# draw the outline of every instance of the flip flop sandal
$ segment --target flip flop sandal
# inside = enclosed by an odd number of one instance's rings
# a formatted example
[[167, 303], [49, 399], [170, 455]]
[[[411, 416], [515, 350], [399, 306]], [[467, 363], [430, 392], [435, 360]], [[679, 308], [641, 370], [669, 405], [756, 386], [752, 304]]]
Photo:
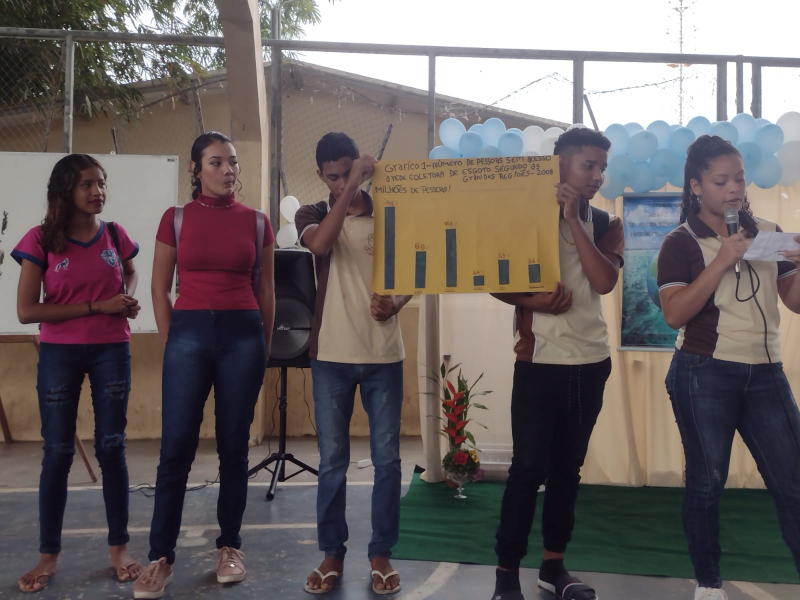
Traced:
[[29, 589], [23, 590], [20, 586], [19, 588], [21, 593], [30, 593], [41, 592], [46, 588], [49, 583], [50, 579], [54, 574], [44, 574], [34, 575], [33, 572], [29, 572], [22, 576], [23, 578], [29, 575], [33, 575], [35, 578], [33, 584], [38, 583], [42, 584], [42, 587], [38, 589]]
[[599, 600], [595, 590], [574, 577], [569, 576], [564, 578], [559, 582], [563, 587], [557, 588], [557, 586], [538, 579], [538, 586], [545, 590], [564, 600], [576, 600], [576, 594], [580, 592], [591, 592], [594, 596], [592, 600]]
[[312, 588], [308, 582], [305, 582], [303, 590], [310, 594], [319, 595], [326, 594], [333, 590], [336, 584], [340, 579], [344, 572], [331, 571], [324, 575], [320, 570], [315, 568], [312, 572], [317, 574], [320, 578], [320, 585], [326, 581], [330, 577], [335, 577], [334, 581], [331, 583], [329, 588], [325, 589], [320, 588], [316, 589]]
[[[379, 576], [382, 580], [385, 587], [387, 579], [393, 576], [399, 576], [399, 573], [397, 571], [393, 571], [385, 575], [377, 570], [372, 570], [370, 573], [370, 580], [374, 576]], [[394, 588], [390, 590], [385, 590], [387, 589], [380, 590], [376, 588], [373, 582], [372, 588], [373, 592], [379, 595], [389, 595], [397, 593], [401, 590], [401, 585], [399, 584]]]
[[[115, 568], [115, 574], [118, 581], [122, 583], [128, 583], [136, 580], [136, 577], [132, 576], [129, 570], [132, 567], [137, 565], [142, 566], [137, 562], [133, 562], [129, 564], [119, 568]], [[123, 578], [120, 574], [124, 572], [127, 576], [127, 579]]]

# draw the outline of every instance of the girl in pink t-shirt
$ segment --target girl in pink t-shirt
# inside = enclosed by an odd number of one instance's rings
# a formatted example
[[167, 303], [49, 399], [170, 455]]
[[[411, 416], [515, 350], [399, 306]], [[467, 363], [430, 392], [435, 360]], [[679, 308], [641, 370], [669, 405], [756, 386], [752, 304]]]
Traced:
[[139, 249], [121, 226], [98, 219], [106, 201], [106, 172], [97, 160], [86, 154], [72, 154], [57, 161], [48, 184], [47, 211], [43, 224], [30, 230], [11, 253], [21, 266], [17, 305], [18, 317], [22, 323], [40, 323], [40, 349], [37, 376], [37, 387], [44, 442], [39, 492], [40, 544], [40, 563], [17, 582], [23, 593], [43, 590], [54, 573], [61, 548], [61, 531], [67, 495], [67, 481], [73, 458], [78, 404], [84, 375], [89, 374], [95, 418], [95, 452], [101, 468], [109, 534], [108, 539], [112, 564], [120, 581], [134, 580], [143, 569], [128, 553], [128, 475], [125, 454], [126, 413], [131, 379], [128, 318], [135, 318], [140, 308], [134, 294], [138, 278], [132, 261]]
[[[245, 577], [240, 532], [247, 497], [249, 431], [264, 376], [274, 320], [273, 234], [265, 215], [236, 201], [234, 194], [239, 172], [236, 150], [228, 137], [214, 131], [199, 136], [192, 147], [190, 167], [194, 184], [193, 201], [182, 208], [182, 223], [178, 237], [174, 207], [164, 213], [156, 238], [152, 283], [153, 305], [159, 332], [165, 343], [162, 378], [162, 437], [150, 538], [150, 564], [134, 586], [134, 598], [160, 598], [171, 579], [187, 481], [197, 447], [204, 406], [213, 385], [215, 396], [215, 431], [220, 464], [220, 486], [217, 512], [220, 528], [216, 574], [219, 583], [239, 582]], [[173, 307], [170, 292], [176, 266], [180, 284], [179, 296]], [[259, 230], [264, 233], [258, 250]]]

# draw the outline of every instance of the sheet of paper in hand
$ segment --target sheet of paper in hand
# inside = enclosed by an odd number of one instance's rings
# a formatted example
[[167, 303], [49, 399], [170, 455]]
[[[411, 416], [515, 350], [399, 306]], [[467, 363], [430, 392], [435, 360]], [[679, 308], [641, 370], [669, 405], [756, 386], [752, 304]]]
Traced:
[[744, 260], [757, 261], [777, 261], [786, 260], [782, 255], [778, 254], [779, 251], [796, 250], [800, 250], [800, 244], [793, 240], [798, 234], [794, 233], [780, 232], [771, 232], [759, 231], [744, 256]]

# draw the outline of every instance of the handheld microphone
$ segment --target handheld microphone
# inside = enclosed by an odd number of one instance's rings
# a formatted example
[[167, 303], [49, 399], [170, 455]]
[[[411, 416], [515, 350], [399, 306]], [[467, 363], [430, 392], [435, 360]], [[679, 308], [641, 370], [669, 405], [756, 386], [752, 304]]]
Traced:
[[[733, 207], [727, 207], [724, 211], [724, 219], [729, 237], [739, 232], [739, 218], [738, 211]], [[735, 265], [735, 270], [736, 278], [739, 279], [740, 275], [740, 260]]]

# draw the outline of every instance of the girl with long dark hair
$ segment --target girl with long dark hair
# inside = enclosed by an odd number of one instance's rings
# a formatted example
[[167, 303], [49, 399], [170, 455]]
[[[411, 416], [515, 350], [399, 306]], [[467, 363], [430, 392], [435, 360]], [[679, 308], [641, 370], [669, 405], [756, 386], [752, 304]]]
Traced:
[[[780, 353], [778, 297], [794, 313], [800, 313], [800, 278], [797, 274], [800, 251], [784, 251], [785, 260], [774, 262], [744, 260], [745, 252], [759, 232], [781, 231], [776, 224], [754, 216], [747, 199], [744, 168], [741, 155], [731, 144], [716, 136], [700, 136], [688, 150], [680, 225], [665, 238], [658, 258], [658, 283], [665, 322], [679, 331], [676, 350], [665, 382], [683, 443], [686, 462], [683, 522], [697, 581], [695, 600], [727, 600], [720, 573], [719, 514], [720, 499], [727, 477], [734, 434], [738, 430], [754, 458], [776, 506], [781, 531], [800, 573], [800, 415], [782, 366]], [[729, 235], [725, 218], [736, 223], [736, 231]]]
[[[220, 462], [220, 484], [217, 511], [221, 533], [217, 539], [218, 557], [215, 576], [220, 583], [240, 582], [245, 578], [240, 532], [247, 492], [249, 430], [264, 376], [274, 320], [273, 235], [267, 216], [236, 201], [234, 192], [240, 170], [234, 146], [229, 138], [214, 131], [199, 136], [192, 147], [190, 168], [193, 178], [193, 201], [183, 207], [171, 208], [164, 214], [156, 238], [152, 284], [153, 304], [159, 333], [165, 345], [162, 379], [162, 440], [150, 537], [149, 565], [134, 587], [135, 598], [160, 598], [171, 579], [187, 481], [198, 443], [204, 405], [213, 385], [215, 392], [216, 441]], [[180, 293], [173, 308], [170, 293], [176, 264], [180, 283]]]
[[39, 489], [40, 563], [18, 581], [22, 592], [35, 592], [44, 589], [55, 572], [61, 545], [61, 532], [67, 496], [67, 481], [73, 458], [78, 404], [85, 373], [89, 375], [95, 419], [95, 453], [101, 467], [112, 565], [119, 581], [131, 581], [142, 572], [141, 566], [128, 554], [128, 475], [125, 453], [126, 412], [131, 382], [128, 318], [135, 318], [140, 308], [134, 296], [138, 278], [132, 261], [139, 249], [120, 225], [98, 219], [106, 202], [106, 172], [97, 160], [86, 154], [72, 154], [57, 161], [48, 182], [46, 215], [42, 225], [31, 229], [10, 254], [21, 264], [17, 304], [20, 323], [41, 323], [37, 385], [44, 451]]

